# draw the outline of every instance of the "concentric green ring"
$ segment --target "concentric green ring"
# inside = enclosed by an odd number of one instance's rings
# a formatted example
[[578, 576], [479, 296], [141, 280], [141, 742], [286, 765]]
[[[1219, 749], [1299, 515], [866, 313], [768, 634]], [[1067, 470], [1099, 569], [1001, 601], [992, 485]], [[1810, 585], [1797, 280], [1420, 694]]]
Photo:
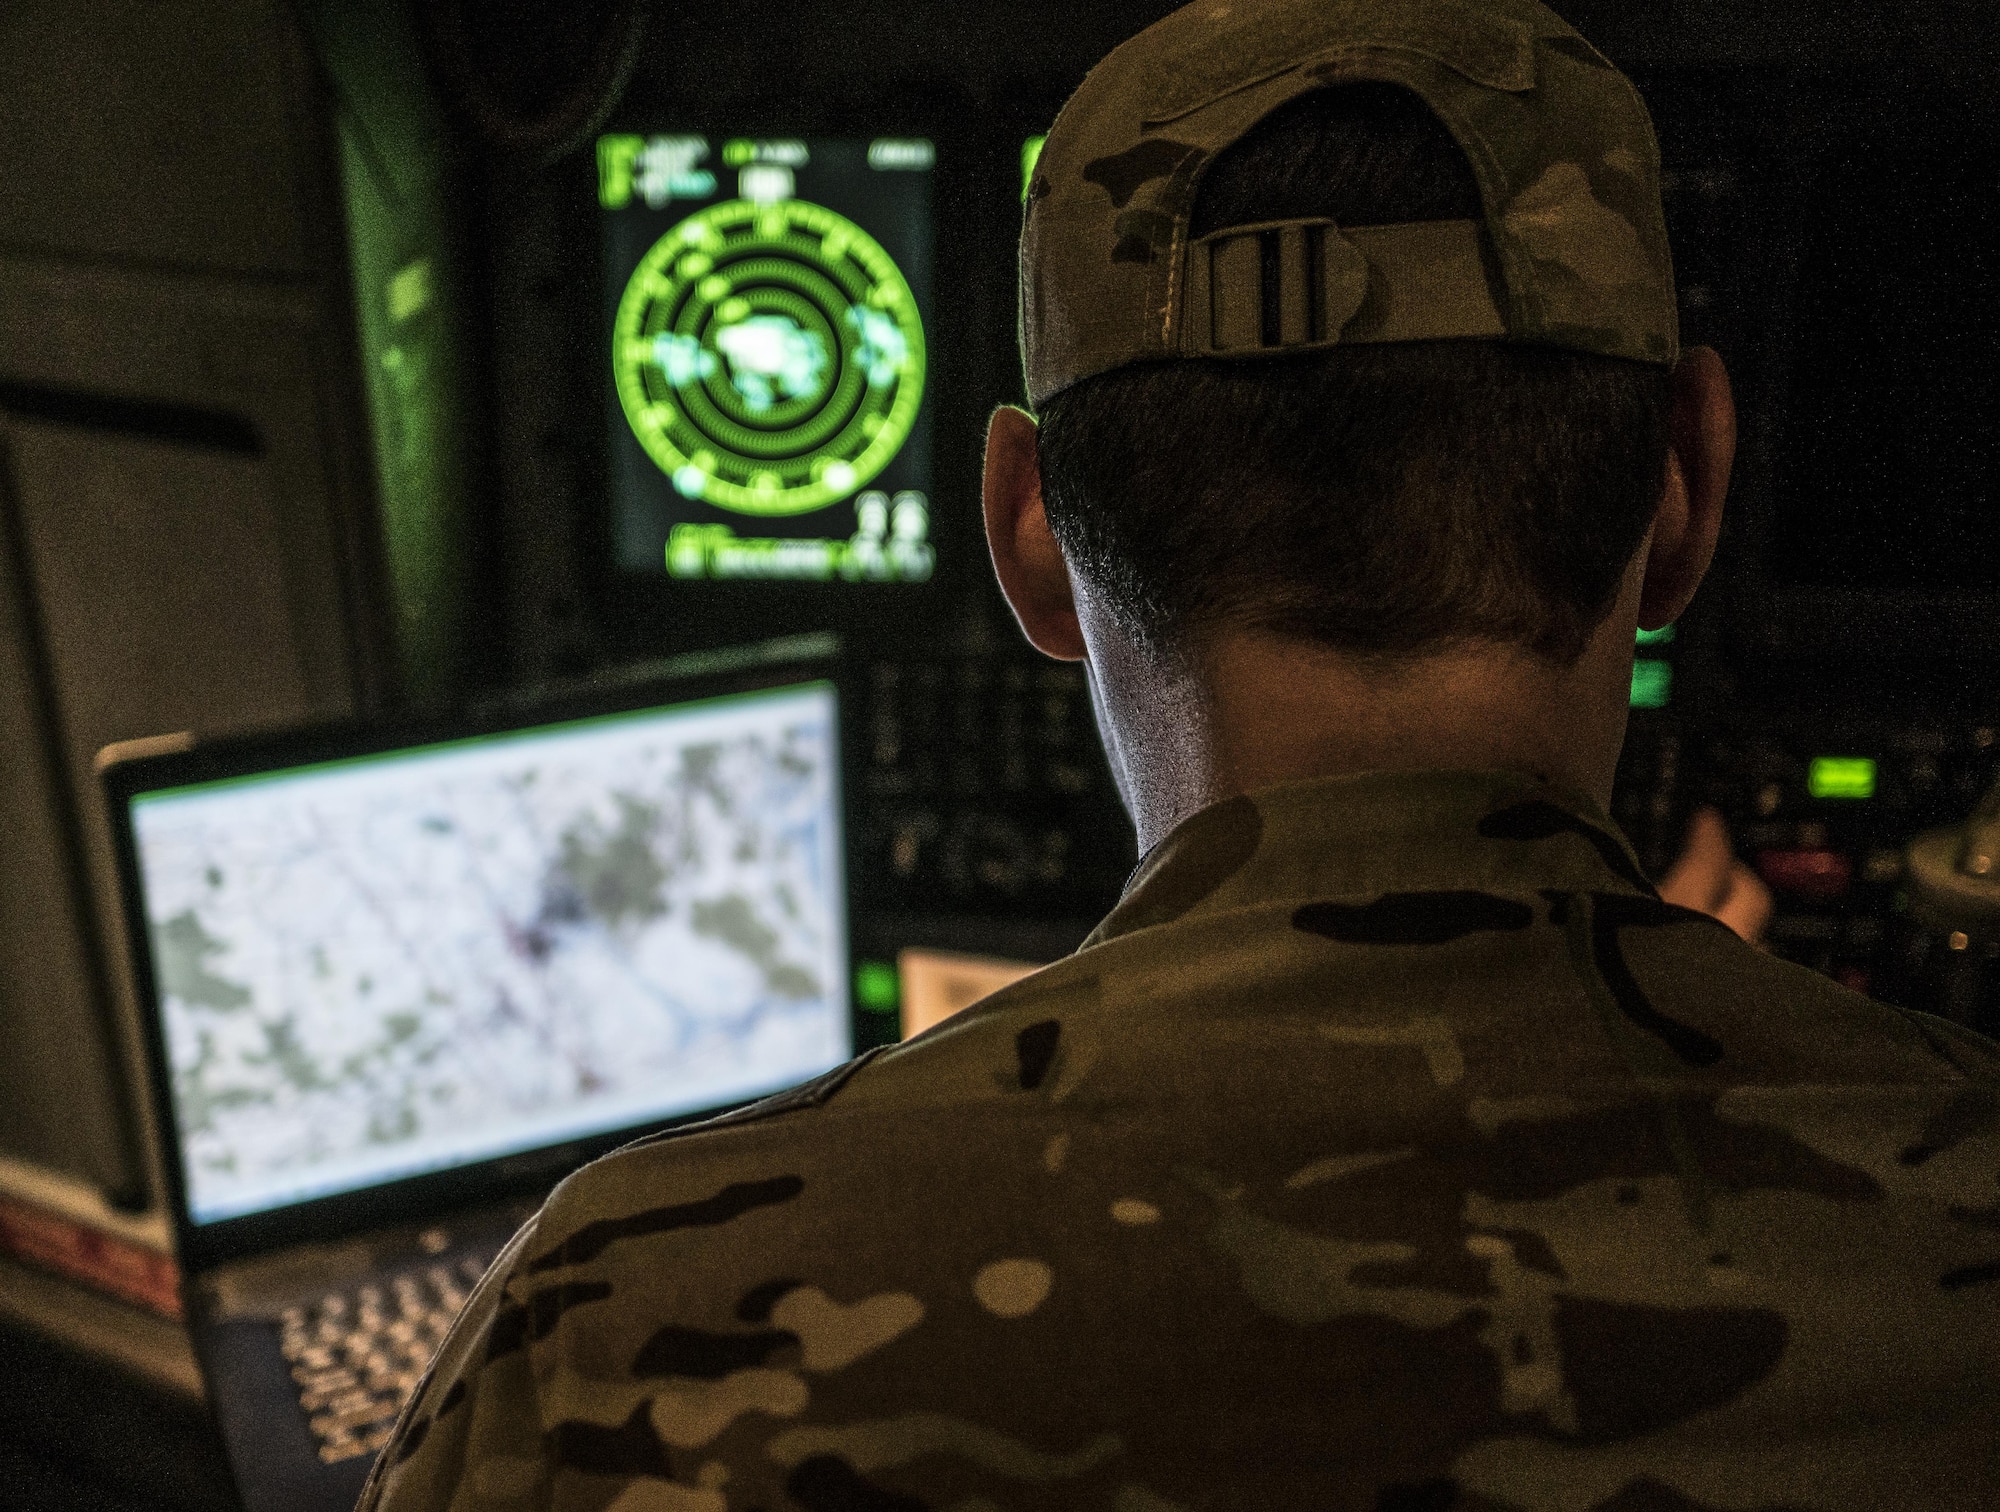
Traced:
[[[611, 362], [621, 408], [639, 444], [683, 494], [735, 512], [761, 516], [794, 516], [847, 498], [876, 478], [908, 440], [921, 405], [926, 371], [925, 336], [913, 291], [889, 254], [862, 228], [828, 208], [797, 199], [768, 205], [735, 199], [710, 206], [675, 226], [648, 251], [628, 281], [614, 319]], [[784, 315], [829, 351], [826, 380], [817, 392], [781, 397], [759, 411], [738, 392], [717, 336], [743, 315]], [[848, 314], [858, 308], [888, 317], [906, 350], [884, 385], [873, 385], [859, 358], [862, 337]], [[708, 370], [672, 383], [654, 345], [663, 334], [693, 342]]]

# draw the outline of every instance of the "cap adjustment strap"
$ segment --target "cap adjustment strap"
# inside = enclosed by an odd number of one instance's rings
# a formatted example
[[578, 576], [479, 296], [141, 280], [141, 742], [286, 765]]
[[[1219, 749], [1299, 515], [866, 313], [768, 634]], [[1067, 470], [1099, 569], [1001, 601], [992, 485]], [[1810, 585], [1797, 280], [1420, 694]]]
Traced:
[[1358, 343], [1390, 343], [1461, 337], [1490, 338], [1506, 334], [1506, 323], [1492, 295], [1480, 249], [1480, 224], [1471, 220], [1342, 229], [1328, 219], [1300, 219], [1229, 228], [1192, 242], [1187, 246], [1180, 351], [1187, 356], [1253, 356]]

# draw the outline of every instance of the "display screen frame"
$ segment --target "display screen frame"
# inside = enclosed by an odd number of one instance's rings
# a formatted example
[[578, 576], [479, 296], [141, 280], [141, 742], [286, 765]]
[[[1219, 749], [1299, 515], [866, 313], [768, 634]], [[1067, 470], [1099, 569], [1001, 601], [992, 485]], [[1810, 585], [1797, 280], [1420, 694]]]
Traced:
[[142, 874], [129, 817], [131, 804], [144, 794], [221, 782], [279, 769], [358, 760], [402, 750], [515, 734], [550, 726], [813, 684], [832, 685], [838, 816], [843, 840], [843, 894], [849, 1042], [852, 1055], [893, 1040], [894, 1028], [860, 1003], [851, 977], [857, 966], [854, 773], [859, 769], [851, 675], [845, 658], [810, 659], [745, 670], [579, 691], [512, 705], [503, 713], [365, 725], [348, 724], [251, 736], [110, 764], [102, 775], [119, 875], [125, 937], [166, 1195], [184, 1266], [187, 1271], [300, 1242], [319, 1241], [539, 1194], [571, 1170], [631, 1140], [715, 1116], [731, 1103], [643, 1121], [302, 1201], [202, 1223], [193, 1217], [172, 1090], [171, 1059], [150, 960]]
[[717, 147], [733, 139], [920, 139], [930, 142], [931, 308], [926, 324], [926, 393], [930, 438], [930, 542], [937, 556], [929, 581], [831, 582], [697, 580], [673, 578], [661, 566], [630, 570], [618, 564], [608, 422], [618, 411], [604, 312], [607, 301], [597, 163], [591, 153], [577, 153], [544, 211], [561, 202], [568, 265], [591, 270], [585, 288], [567, 291], [565, 305], [589, 340], [577, 342], [564, 365], [575, 381], [574, 432], [593, 438], [587, 455], [573, 456], [590, 507], [576, 523], [577, 552], [601, 653], [614, 658], [728, 645], [763, 636], [832, 631], [860, 651], [910, 644], [911, 637], [959, 639], [971, 615], [997, 625], [1002, 614], [981, 524], [980, 485], [986, 419], [996, 402], [1022, 402], [1015, 318], [1020, 215], [1018, 154], [1023, 133], [1045, 129], [1061, 98], [979, 104], [952, 87], [913, 85], [888, 102], [827, 94], [806, 98], [763, 95], [738, 100], [727, 111], [649, 93], [642, 80], [597, 136], [693, 133]]
[[616, 401], [606, 415], [618, 564], [622, 571], [655, 571], [663, 556], [669, 577], [699, 581], [815, 581], [858, 589], [928, 581], [935, 557], [928, 543], [933, 415], [926, 378], [927, 334], [934, 326], [934, 144], [925, 138], [729, 138], [670, 132], [597, 138], [603, 287]]

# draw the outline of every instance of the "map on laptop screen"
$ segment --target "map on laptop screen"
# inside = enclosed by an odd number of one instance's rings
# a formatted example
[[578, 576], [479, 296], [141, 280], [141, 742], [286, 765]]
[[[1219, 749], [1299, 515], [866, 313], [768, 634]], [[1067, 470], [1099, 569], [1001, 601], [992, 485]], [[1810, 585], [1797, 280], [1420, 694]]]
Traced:
[[133, 800], [133, 821], [191, 1217], [200, 1224], [727, 1104], [783, 1088], [841, 1063], [852, 1053], [835, 699], [830, 685], [815, 684], [144, 793]]

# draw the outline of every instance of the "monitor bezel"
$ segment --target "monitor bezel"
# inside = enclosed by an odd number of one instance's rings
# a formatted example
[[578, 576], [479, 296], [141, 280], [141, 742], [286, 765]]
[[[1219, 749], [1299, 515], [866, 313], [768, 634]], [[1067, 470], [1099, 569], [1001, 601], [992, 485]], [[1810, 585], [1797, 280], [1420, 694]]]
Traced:
[[1010, 189], [1018, 174], [1019, 143], [1010, 129], [954, 90], [912, 90], [886, 108], [879, 100], [769, 96], [741, 99], [730, 108], [633, 91], [598, 133], [696, 132], [718, 142], [735, 137], [925, 138], [937, 149], [930, 175], [932, 288], [926, 398], [930, 429], [932, 540], [939, 552], [937, 572], [927, 582], [829, 583], [687, 581], [617, 564], [610, 459], [610, 422], [618, 410], [601, 330], [606, 277], [594, 163], [582, 153], [554, 187], [570, 218], [589, 227], [589, 376], [575, 391], [590, 400], [586, 497], [597, 506], [579, 525], [582, 561], [600, 632], [616, 654], [645, 654], [668, 642], [678, 647], [729, 644], [746, 636], [833, 629], [858, 648], [894, 644], [915, 621], [949, 627], [976, 601], [996, 600], [982, 524], [979, 492], [985, 418], [995, 398], [1015, 398], [1020, 386], [1013, 303], [1020, 205]]
[[[604, 524], [612, 537], [607, 563], [613, 575], [627, 580], [663, 582], [690, 606], [739, 599], [752, 603], [849, 599], [874, 600], [878, 610], [927, 597], [939, 574], [916, 580], [681, 579], [662, 574], [657, 556], [648, 564], [621, 561], [617, 537], [624, 528], [621, 516], [635, 501], [618, 461], [622, 448], [635, 447], [628, 459], [646, 478], [637, 488], [666, 483], [638, 443], [620, 401], [609, 356], [610, 336], [604, 317], [618, 306], [624, 280], [611, 272], [608, 243], [622, 218], [637, 216], [677, 225], [682, 219], [734, 201], [729, 184], [736, 172], [722, 163], [726, 141], [840, 143], [859, 148], [879, 139], [921, 140], [933, 147], [934, 161], [914, 174], [899, 172], [892, 177], [920, 179], [922, 258], [898, 260], [897, 266], [921, 292], [926, 370], [911, 436], [899, 445], [881, 478], [860, 481], [846, 498], [820, 509], [770, 519], [685, 500], [668, 506], [691, 520], [725, 524], [741, 537], [790, 536], [796, 527], [813, 538], [828, 535], [827, 519], [840, 517], [870, 487], [895, 492], [897, 461], [919, 443], [928, 457], [919, 482], [907, 478], [934, 512], [940, 502], [939, 427], [940, 391], [949, 392], [959, 341], [940, 298], [939, 145], [932, 133], [707, 130], [670, 116], [646, 129], [623, 133], [606, 129], [597, 138], [625, 134], [642, 138], [700, 136], [711, 144], [706, 162], [720, 180], [712, 197], [697, 201], [676, 201], [658, 211], [646, 209], [635, 196], [629, 208], [593, 207], [598, 249], [593, 278], [601, 305], [591, 333], [603, 408], [596, 439], [605, 473]], [[843, 216], [854, 210], [829, 198], [824, 202]], [[659, 235], [658, 226], [647, 228], [638, 246]], [[888, 228], [878, 223], [872, 231], [889, 244]], [[829, 618], [823, 609], [812, 616], [815, 629]], [[811, 200], [809, 191], [801, 187], [798, 198]]]
[[834, 694], [845, 909], [850, 1045], [855, 1056], [885, 1040], [883, 1025], [859, 1001], [852, 981], [857, 962], [857, 897], [852, 845], [857, 817], [852, 775], [859, 767], [852, 683], [844, 657], [773, 663], [753, 669], [632, 682], [508, 703], [504, 708], [449, 717], [310, 727], [197, 744], [184, 750], [114, 762], [101, 774], [117, 862], [125, 951], [130, 970], [163, 1185], [185, 1283], [215, 1264], [307, 1243], [326, 1242], [453, 1213], [537, 1197], [578, 1167], [628, 1142], [712, 1117], [753, 1098], [635, 1124], [256, 1212], [199, 1223], [192, 1215], [171, 1082], [171, 1063], [145, 931], [142, 882], [131, 820], [132, 802], [146, 793], [280, 769], [378, 755], [406, 748], [541, 729], [552, 725], [807, 685], [829, 686]]

